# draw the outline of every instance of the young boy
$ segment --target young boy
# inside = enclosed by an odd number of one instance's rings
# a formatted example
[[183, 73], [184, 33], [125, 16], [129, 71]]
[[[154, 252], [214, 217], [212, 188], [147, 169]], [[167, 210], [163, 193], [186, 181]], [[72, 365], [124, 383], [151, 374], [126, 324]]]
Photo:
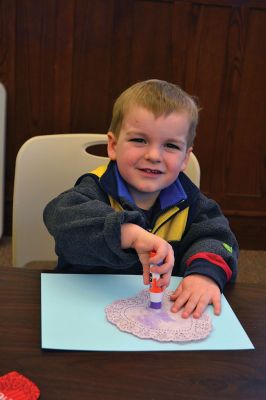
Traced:
[[[225, 284], [236, 277], [238, 246], [226, 219], [215, 202], [205, 197], [183, 172], [187, 165], [192, 148], [198, 119], [198, 109], [194, 99], [174, 84], [158, 80], [148, 80], [134, 85], [122, 93], [114, 104], [112, 121], [108, 134], [108, 155], [111, 160], [107, 167], [101, 167], [79, 178], [74, 188], [64, 192], [46, 206], [44, 213], [44, 221], [50, 233], [54, 236], [58, 258], [58, 269], [64, 271], [79, 271], [97, 273], [112, 273], [143, 274], [144, 283], [149, 284], [149, 264], [164, 261], [160, 267], [153, 267], [152, 271], [162, 274], [158, 284], [164, 288], [168, 285], [172, 274], [185, 277], [171, 296], [173, 302], [172, 311], [176, 312], [182, 308], [182, 315], [184, 319], [191, 315], [198, 319], [208, 304], [213, 304], [215, 315], [219, 314], [221, 310], [220, 294]], [[155, 251], [156, 255], [150, 258], [150, 251]]]

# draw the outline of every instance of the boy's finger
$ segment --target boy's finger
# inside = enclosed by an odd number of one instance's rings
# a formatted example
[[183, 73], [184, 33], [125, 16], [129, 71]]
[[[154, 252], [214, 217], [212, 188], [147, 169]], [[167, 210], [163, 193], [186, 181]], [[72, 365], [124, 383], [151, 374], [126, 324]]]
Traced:
[[219, 299], [215, 299], [213, 300], [214, 314], [216, 315], [220, 315], [221, 311], [221, 304], [220, 297]]
[[208, 304], [207, 302], [201, 299], [198, 303], [196, 308], [194, 312], [193, 313], [193, 317], [197, 319], [201, 317], [206, 308]]
[[163, 288], [165, 288], [169, 285], [171, 277], [171, 273], [167, 273], [162, 275], [161, 276], [161, 277], [159, 281], [158, 280], [158, 285]]
[[149, 266], [144, 266], [143, 269], [143, 281], [144, 285], [148, 285], [150, 281], [150, 271]]
[[183, 290], [183, 288], [182, 284], [178, 284], [180, 285], [171, 293], [170, 298], [173, 301], [175, 301], [181, 294]]
[[171, 307], [171, 311], [174, 312], [178, 312], [187, 302], [189, 298], [190, 297], [189, 292], [182, 292], [179, 297], [175, 300], [173, 306]]
[[165, 263], [161, 265], [153, 265], [150, 270], [152, 272], [159, 273], [161, 275], [165, 275], [169, 273], [171, 274], [172, 272], [172, 265], [168, 263]]
[[182, 313], [182, 317], [184, 318], [188, 318], [192, 313], [194, 313], [197, 308], [199, 303], [199, 299], [197, 297], [193, 296], [191, 296], [188, 300], [186, 304]]

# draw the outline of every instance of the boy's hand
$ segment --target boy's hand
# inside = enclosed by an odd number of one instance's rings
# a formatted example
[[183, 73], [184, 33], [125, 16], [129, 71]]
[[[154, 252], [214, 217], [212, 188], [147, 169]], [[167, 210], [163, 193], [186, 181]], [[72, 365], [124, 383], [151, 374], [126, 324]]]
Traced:
[[[128, 223], [121, 226], [121, 244], [122, 248], [134, 248], [138, 255], [140, 261], [143, 267], [143, 281], [145, 285], [149, 284], [150, 262], [155, 264], [163, 261], [162, 265], [153, 267], [151, 272], [157, 272], [162, 276], [158, 282], [158, 285], [164, 289], [169, 285], [172, 271], [174, 264], [174, 255], [172, 247], [167, 241], [149, 232], [135, 224]], [[154, 250], [157, 254], [150, 258], [150, 252]]]
[[188, 318], [192, 314], [194, 318], [200, 318], [208, 304], [213, 304], [214, 308], [214, 314], [219, 315], [221, 311], [221, 297], [220, 290], [218, 286], [212, 279], [202, 275], [194, 275], [190, 275], [184, 278], [179, 285], [175, 291], [171, 296], [171, 300], [175, 302], [174, 303], [171, 309], [172, 312], [178, 312], [183, 306], [184, 308], [181, 314], [183, 318]]

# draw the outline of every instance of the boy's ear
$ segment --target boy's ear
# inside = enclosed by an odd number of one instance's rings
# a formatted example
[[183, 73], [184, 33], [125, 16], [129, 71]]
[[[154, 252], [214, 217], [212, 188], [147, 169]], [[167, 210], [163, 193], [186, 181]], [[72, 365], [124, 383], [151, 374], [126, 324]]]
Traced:
[[186, 168], [189, 161], [190, 155], [193, 149], [193, 147], [189, 147], [186, 152], [185, 159], [184, 157], [183, 163], [181, 169], [181, 171], [184, 171]]
[[114, 134], [114, 133], [109, 131], [107, 134], [108, 142], [107, 147], [107, 151], [108, 155], [111, 160], [116, 160], [116, 148], [117, 140]]

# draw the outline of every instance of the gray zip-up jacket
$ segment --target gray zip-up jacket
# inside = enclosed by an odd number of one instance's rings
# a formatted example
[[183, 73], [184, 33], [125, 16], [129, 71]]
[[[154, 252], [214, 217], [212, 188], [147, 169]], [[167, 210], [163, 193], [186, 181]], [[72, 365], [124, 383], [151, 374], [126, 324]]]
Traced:
[[172, 275], [185, 276], [192, 274], [200, 274], [212, 278], [219, 286], [222, 292], [225, 283], [236, 278], [237, 268], [238, 246], [235, 237], [231, 231], [227, 220], [223, 215], [217, 203], [203, 195], [184, 173], [180, 173], [178, 179], [170, 186], [162, 191], [156, 203], [150, 211], [145, 211], [138, 208], [131, 197], [126, 184], [118, 172], [115, 162], [110, 162], [107, 167], [101, 167], [79, 178], [75, 187], [61, 194], [47, 205], [44, 211], [44, 221], [48, 230], [55, 240], [55, 247], [58, 258], [58, 269], [62, 271], [101, 273], [142, 274], [142, 268], [136, 252], [132, 249], [122, 250], [121, 245], [121, 224], [129, 222], [136, 224], [162, 237], [173, 246], [175, 257], [175, 263]]

